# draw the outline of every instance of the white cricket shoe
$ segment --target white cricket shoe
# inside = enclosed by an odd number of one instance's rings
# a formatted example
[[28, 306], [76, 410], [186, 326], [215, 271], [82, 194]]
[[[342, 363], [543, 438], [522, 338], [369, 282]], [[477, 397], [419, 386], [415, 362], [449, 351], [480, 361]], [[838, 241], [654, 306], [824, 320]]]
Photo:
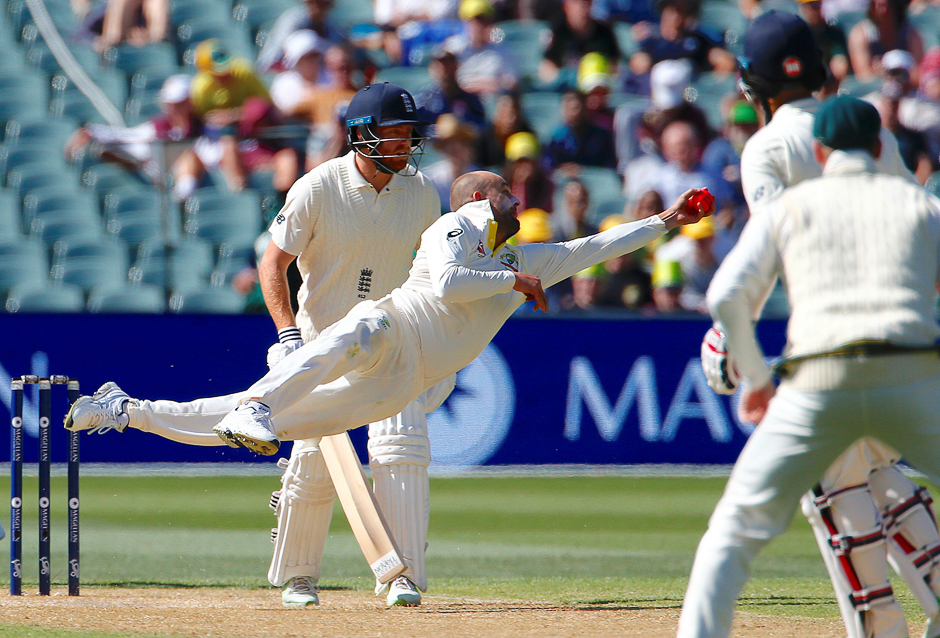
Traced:
[[269, 407], [258, 401], [249, 399], [227, 414], [212, 430], [230, 447], [246, 447], [250, 450], [262, 455], [273, 455], [278, 451], [280, 442], [275, 434]]
[[64, 427], [71, 431], [81, 431], [88, 430], [102, 434], [112, 429], [122, 432], [128, 427], [129, 419], [126, 409], [128, 403], [137, 401], [132, 399], [113, 382], [106, 382], [91, 396], [81, 396], [72, 404], [65, 418]]
[[928, 622], [924, 630], [923, 638], [936, 638], [940, 637], [940, 613], [928, 618]]
[[413, 582], [404, 576], [400, 576], [391, 583], [389, 591], [386, 598], [387, 606], [419, 606], [421, 602], [421, 594]]
[[289, 580], [282, 592], [282, 602], [285, 607], [293, 608], [302, 607], [319, 604], [316, 585], [313, 579], [307, 576], [295, 576]]

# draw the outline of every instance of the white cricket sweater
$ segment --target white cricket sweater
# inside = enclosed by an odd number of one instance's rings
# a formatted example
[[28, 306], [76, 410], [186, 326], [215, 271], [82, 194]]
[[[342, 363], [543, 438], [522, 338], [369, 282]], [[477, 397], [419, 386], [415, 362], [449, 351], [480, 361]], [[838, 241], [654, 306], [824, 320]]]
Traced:
[[426, 389], [464, 367], [479, 355], [514, 311], [524, 302], [524, 295], [512, 289], [515, 281], [514, 271], [539, 276], [544, 289], [590, 266], [637, 249], [662, 236], [667, 230], [659, 216], [616, 226], [599, 234], [562, 243], [495, 246], [496, 226], [488, 200], [468, 203], [455, 212], [444, 215], [423, 233], [420, 247], [406, 282], [390, 294], [396, 309], [410, 327], [422, 355], [423, 374]]
[[440, 204], [436, 189], [424, 175], [394, 175], [388, 185], [378, 194], [355, 167], [354, 152], [342, 157], [327, 161], [300, 178], [288, 192], [286, 203], [271, 225], [272, 239], [279, 248], [298, 257], [297, 262], [303, 281], [298, 296], [300, 308], [296, 319], [305, 341], [311, 340], [323, 329], [341, 318], [358, 302], [380, 298], [405, 281], [422, 232], [440, 216]]
[[820, 178], [807, 180], [785, 191], [761, 213], [750, 220], [739, 241], [719, 269], [708, 292], [709, 308], [725, 329], [739, 371], [747, 385], [758, 388], [770, 381], [770, 371], [764, 360], [751, 323], [752, 314], [779, 274], [786, 280], [792, 310], [788, 326], [786, 356], [801, 356], [822, 352], [857, 340], [882, 340], [901, 345], [926, 346], [936, 342], [940, 331], [933, 315], [934, 292], [940, 270], [940, 213], [925, 190], [901, 177], [879, 174], [870, 155], [863, 151], [833, 151]]

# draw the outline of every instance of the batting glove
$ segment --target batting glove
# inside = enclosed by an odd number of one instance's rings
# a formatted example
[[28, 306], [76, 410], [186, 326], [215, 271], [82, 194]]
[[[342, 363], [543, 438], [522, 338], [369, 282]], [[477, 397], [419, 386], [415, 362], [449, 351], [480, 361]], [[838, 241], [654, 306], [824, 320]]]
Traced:
[[739, 378], [733, 362], [726, 348], [725, 334], [715, 327], [711, 327], [703, 339], [701, 350], [701, 357], [702, 367], [709, 386], [718, 394], [731, 395], [737, 390]]
[[272, 345], [269, 349], [267, 355], [267, 364], [270, 370], [292, 352], [304, 345], [299, 328], [295, 326], [291, 326], [278, 331], [279, 342]]

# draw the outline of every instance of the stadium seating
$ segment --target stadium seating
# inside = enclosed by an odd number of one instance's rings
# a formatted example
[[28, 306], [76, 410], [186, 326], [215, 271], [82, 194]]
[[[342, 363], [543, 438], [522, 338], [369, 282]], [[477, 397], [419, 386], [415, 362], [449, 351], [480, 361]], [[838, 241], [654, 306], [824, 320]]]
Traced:
[[231, 193], [214, 188], [201, 188], [188, 201], [185, 208], [184, 231], [188, 235], [200, 238], [217, 245], [224, 243], [243, 243], [253, 241], [261, 231], [261, 204], [259, 194], [251, 192]]
[[87, 291], [99, 286], [117, 286], [126, 282], [128, 268], [126, 247], [122, 242], [107, 241], [99, 238], [72, 238], [58, 241], [54, 245], [51, 273], [52, 282], [74, 284]]
[[174, 293], [170, 299], [169, 306], [172, 312], [182, 314], [237, 314], [243, 312], [245, 301], [243, 297], [228, 287], [207, 287]]
[[17, 196], [5, 189], [0, 189], [0, 242], [7, 238], [18, 238], [22, 233], [22, 225], [20, 219], [19, 202]]
[[72, 313], [81, 312], [85, 306], [84, 294], [79, 287], [68, 285], [23, 285], [16, 287], [9, 292], [5, 305], [7, 312], [14, 313]]
[[45, 247], [39, 242], [17, 236], [11, 237], [0, 237], [0, 294], [6, 293], [12, 288], [19, 285], [36, 285], [44, 283], [48, 280], [49, 270]]
[[138, 285], [115, 286], [96, 288], [90, 293], [87, 304], [87, 311], [94, 313], [163, 313], [166, 309], [166, 302], [163, 289], [155, 286]]

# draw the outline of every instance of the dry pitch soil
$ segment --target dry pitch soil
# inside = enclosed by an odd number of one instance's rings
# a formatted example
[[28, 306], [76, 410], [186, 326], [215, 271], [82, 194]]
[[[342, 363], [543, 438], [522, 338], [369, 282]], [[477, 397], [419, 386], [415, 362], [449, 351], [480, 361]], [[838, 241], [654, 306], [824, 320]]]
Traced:
[[[299, 610], [283, 609], [277, 590], [189, 589], [148, 589], [86, 588], [81, 597], [70, 597], [56, 590], [50, 598], [33, 595], [18, 597], [0, 596], [0, 623], [46, 628], [77, 629], [148, 636], [183, 636], [228, 638], [335, 637], [362, 637], [497, 638], [614, 637], [673, 638], [679, 612], [677, 607], [645, 607], [620, 604], [563, 606], [513, 601], [466, 599], [428, 595], [420, 608], [384, 608], [383, 599], [363, 591], [323, 591], [319, 607]], [[787, 618], [744, 612], [737, 614], [734, 638], [842, 638], [845, 632], [838, 619]], [[921, 627], [912, 627], [912, 636], [920, 634]]]

